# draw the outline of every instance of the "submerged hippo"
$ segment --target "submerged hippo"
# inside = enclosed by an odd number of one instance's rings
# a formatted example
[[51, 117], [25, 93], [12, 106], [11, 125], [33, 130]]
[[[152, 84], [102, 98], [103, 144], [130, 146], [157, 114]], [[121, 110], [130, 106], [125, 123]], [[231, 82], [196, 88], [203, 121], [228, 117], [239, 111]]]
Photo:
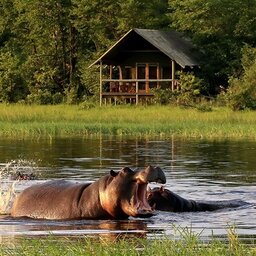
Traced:
[[16, 175], [13, 175], [12, 179], [17, 180], [35, 180], [36, 178], [36, 176], [32, 173], [22, 173], [19, 171], [14, 174]]
[[62, 180], [52, 181], [37, 185], [32, 186], [26, 189], [18, 196], [13, 205], [11, 212], [12, 217], [24, 217], [50, 219], [78, 219], [82, 218], [89, 219], [124, 219], [130, 216], [137, 217], [152, 217], [153, 211], [147, 200], [147, 184], [150, 182], [156, 182], [165, 183], [166, 179], [162, 170], [158, 167], [149, 166], [142, 170], [134, 171], [126, 167], [117, 172], [111, 170], [109, 174], [102, 177], [98, 180], [92, 183], [74, 183]]
[[174, 212], [185, 212], [208, 211], [212, 211], [225, 208], [231, 208], [240, 207], [246, 204], [246, 202], [240, 200], [236, 200], [218, 201], [219, 202], [211, 201], [208, 202], [204, 201], [199, 201], [189, 200], [185, 199], [169, 190], [162, 187], [158, 188], [160, 187], [148, 190], [148, 201], [151, 207], [157, 210], [163, 211]]

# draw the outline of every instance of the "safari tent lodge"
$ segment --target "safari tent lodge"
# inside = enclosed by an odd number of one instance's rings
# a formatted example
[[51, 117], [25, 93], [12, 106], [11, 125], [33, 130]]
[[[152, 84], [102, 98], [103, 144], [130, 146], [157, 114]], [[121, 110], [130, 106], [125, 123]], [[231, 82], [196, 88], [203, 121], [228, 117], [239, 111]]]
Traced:
[[114, 101], [115, 103], [119, 100], [124, 100], [127, 102], [138, 104], [139, 100], [147, 100], [154, 97], [153, 88], [160, 88], [164, 89], [169, 88], [173, 90], [179, 86], [179, 82], [176, 76], [176, 71], [180, 70], [187, 71], [199, 67], [198, 59], [196, 50], [189, 40], [185, 38], [179, 33], [175, 31], [164, 31], [144, 29], [133, 29], [128, 32], [99, 58], [91, 65], [99, 65], [100, 69], [100, 104]]

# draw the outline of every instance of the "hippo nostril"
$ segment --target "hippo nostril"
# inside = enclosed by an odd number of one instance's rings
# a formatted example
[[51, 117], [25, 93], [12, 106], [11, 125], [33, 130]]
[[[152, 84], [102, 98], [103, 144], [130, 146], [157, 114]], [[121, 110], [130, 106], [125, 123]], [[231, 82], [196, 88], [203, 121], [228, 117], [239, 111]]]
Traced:
[[142, 183], [155, 182], [165, 184], [166, 182], [166, 178], [164, 173], [160, 167], [158, 167], [148, 166], [148, 167], [141, 171], [137, 171], [135, 174], [134, 179], [138, 180], [136, 181]]

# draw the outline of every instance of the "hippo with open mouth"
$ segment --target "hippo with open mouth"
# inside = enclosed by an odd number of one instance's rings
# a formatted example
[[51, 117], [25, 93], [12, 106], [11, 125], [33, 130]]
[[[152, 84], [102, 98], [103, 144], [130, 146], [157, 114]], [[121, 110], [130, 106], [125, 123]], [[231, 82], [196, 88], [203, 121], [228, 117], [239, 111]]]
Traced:
[[149, 182], [166, 183], [166, 178], [164, 172], [158, 167], [149, 166], [142, 170], [134, 171], [126, 167], [117, 172], [111, 170], [110, 173], [102, 177], [98, 180], [92, 183], [73, 183], [68, 181], [60, 180], [51, 181], [29, 187], [22, 192], [15, 200], [11, 212], [12, 217], [25, 217], [45, 219], [125, 219], [130, 216], [135, 217], [148, 217], [152, 216], [154, 211], [149, 204], [147, 200], [147, 186]]

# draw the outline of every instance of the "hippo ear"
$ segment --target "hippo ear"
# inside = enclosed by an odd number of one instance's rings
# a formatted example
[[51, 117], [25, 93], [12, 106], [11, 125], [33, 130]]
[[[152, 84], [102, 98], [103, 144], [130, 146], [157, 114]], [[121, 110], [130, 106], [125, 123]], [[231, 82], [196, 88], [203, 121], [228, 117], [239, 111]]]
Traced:
[[126, 173], [134, 173], [134, 171], [127, 167], [123, 167], [125, 168], [122, 168], [122, 171]]
[[111, 169], [110, 174], [112, 177], [116, 177], [118, 174], [118, 172], [115, 172], [113, 169], [112, 171]]

